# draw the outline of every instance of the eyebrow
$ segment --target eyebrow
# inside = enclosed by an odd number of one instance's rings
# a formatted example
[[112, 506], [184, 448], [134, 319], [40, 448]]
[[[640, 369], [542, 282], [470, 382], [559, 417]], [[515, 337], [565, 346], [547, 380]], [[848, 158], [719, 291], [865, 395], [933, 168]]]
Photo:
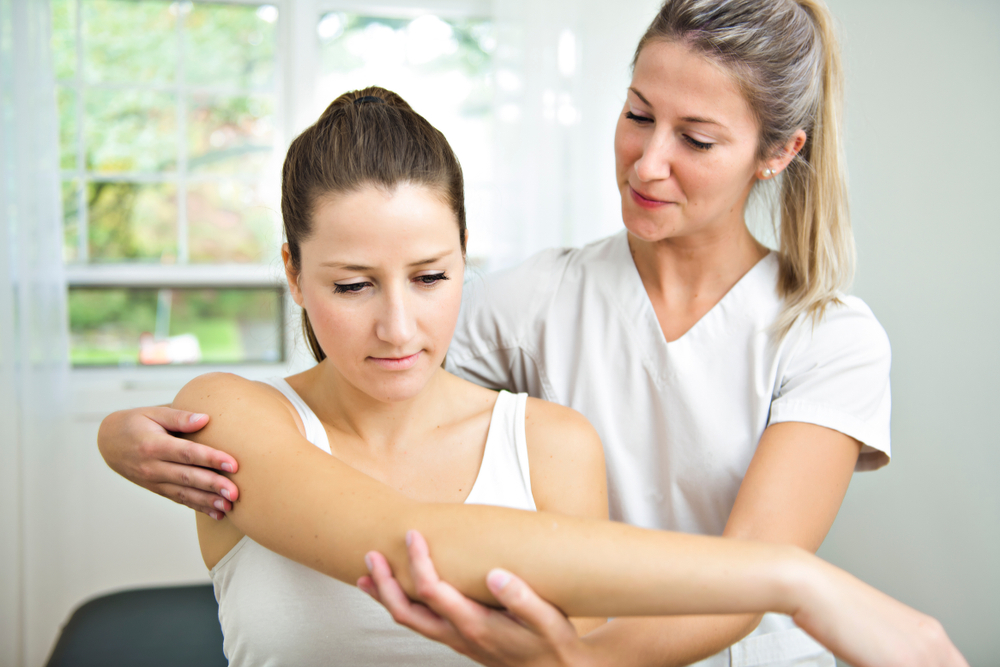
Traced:
[[[722, 123], [708, 118], [693, 116], [688, 116], [680, 118], [685, 122], [701, 124], [711, 124], [723, 127]], [[638, 90], [633, 87], [627, 89], [637, 96], [642, 102], [648, 106], [653, 107], [653, 106]]]
[[[365, 272], [374, 270], [374, 267], [356, 264], [349, 264], [341, 262], [330, 261], [319, 264], [323, 267], [345, 269], [343, 270]], [[442, 254], [429, 258], [416, 261], [408, 264], [407, 267], [416, 267], [425, 265], [435, 263], [444, 258], [448, 253], [442, 253]]]

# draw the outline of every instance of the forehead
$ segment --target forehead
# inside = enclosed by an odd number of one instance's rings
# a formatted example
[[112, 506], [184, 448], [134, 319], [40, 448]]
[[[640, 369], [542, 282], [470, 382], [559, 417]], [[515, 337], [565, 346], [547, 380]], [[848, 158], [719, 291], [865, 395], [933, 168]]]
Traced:
[[324, 197], [317, 201], [312, 217], [312, 232], [303, 245], [303, 253], [307, 254], [307, 248], [315, 248], [327, 252], [354, 252], [385, 253], [387, 249], [400, 250], [452, 243], [458, 248], [458, 223], [455, 215], [438, 191], [424, 185], [404, 183], [390, 189], [372, 186], [366, 186], [356, 191]]
[[743, 129], [756, 130], [756, 125], [749, 107], [732, 73], [721, 64], [680, 42], [656, 41], [645, 46], [639, 54], [633, 72], [632, 85], [658, 112], [672, 114], [678, 117], [711, 118], [734, 130]]

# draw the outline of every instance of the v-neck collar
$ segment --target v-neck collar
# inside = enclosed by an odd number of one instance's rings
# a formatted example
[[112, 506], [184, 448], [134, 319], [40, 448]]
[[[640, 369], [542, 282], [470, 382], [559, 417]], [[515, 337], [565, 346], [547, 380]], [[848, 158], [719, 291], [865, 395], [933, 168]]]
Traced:
[[666, 380], [668, 354], [697, 344], [706, 337], [711, 338], [722, 330], [718, 325], [720, 321], [727, 321], [730, 316], [753, 310], [757, 304], [755, 295], [761, 280], [769, 280], [772, 284], [770, 289], [775, 290], [777, 273], [777, 254], [771, 251], [746, 272], [720, 300], [681, 336], [675, 340], [668, 342], [661, 328], [652, 303], [646, 290], [629, 248], [627, 230], [623, 230], [616, 236], [615, 265], [621, 267], [613, 301], [618, 307], [625, 323], [631, 330], [649, 372], [659, 380]]

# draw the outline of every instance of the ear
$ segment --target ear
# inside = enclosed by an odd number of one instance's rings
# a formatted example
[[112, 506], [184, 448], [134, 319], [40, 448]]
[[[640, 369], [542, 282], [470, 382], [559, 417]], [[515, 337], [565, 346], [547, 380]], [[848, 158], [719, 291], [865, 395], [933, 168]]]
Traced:
[[778, 148], [770, 158], [762, 163], [759, 167], [756, 175], [759, 180], [768, 180], [776, 176], [783, 171], [794, 158], [803, 148], [807, 139], [807, 135], [803, 130], [799, 129], [792, 135], [786, 143]]
[[300, 272], [294, 268], [292, 261], [288, 243], [283, 243], [281, 250], [281, 255], [284, 266], [286, 278], [291, 295], [296, 304], [301, 307], [303, 304], [302, 294], [298, 284]]

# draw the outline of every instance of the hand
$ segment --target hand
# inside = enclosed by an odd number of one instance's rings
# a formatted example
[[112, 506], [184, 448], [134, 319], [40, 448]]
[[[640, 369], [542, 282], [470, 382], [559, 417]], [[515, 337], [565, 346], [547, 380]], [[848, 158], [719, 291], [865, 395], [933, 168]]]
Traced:
[[919, 612], [819, 559], [814, 559], [821, 571], [818, 576], [809, 575], [797, 588], [804, 597], [799, 610], [792, 616], [798, 625], [837, 655], [856, 667], [968, 667], [968, 663], [950, 640], [940, 623], [935, 619]]
[[487, 587], [507, 611], [493, 610], [465, 597], [453, 587], [439, 578], [430, 558], [426, 540], [414, 530], [407, 534], [410, 569], [417, 595], [425, 604], [411, 602], [394, 576], [385, 557], [374, 551], [365, 556], [372, 576], [359, 579], [358, 586], [386, 607], [397, 622], [485, 665], [535, 667], [584, 664], [583, 645], [570, 621], [557, 609], [539, 597], [522, 580], [504, 570], [494, 569], [487, 575]]
[[238, 498], [238, 489], [232, 481], [211, 469], [232, 473], [238, 469], [236, 460], [227, 454], [199, 444], [172, 436], [170, 432], [192, 433], [208, 424], [208, 416], [162, 407], [146, 407], [112, 413], [102, 421], [98, 435], [98, 448], [109, 467], [133, 483], [220, 521]]

